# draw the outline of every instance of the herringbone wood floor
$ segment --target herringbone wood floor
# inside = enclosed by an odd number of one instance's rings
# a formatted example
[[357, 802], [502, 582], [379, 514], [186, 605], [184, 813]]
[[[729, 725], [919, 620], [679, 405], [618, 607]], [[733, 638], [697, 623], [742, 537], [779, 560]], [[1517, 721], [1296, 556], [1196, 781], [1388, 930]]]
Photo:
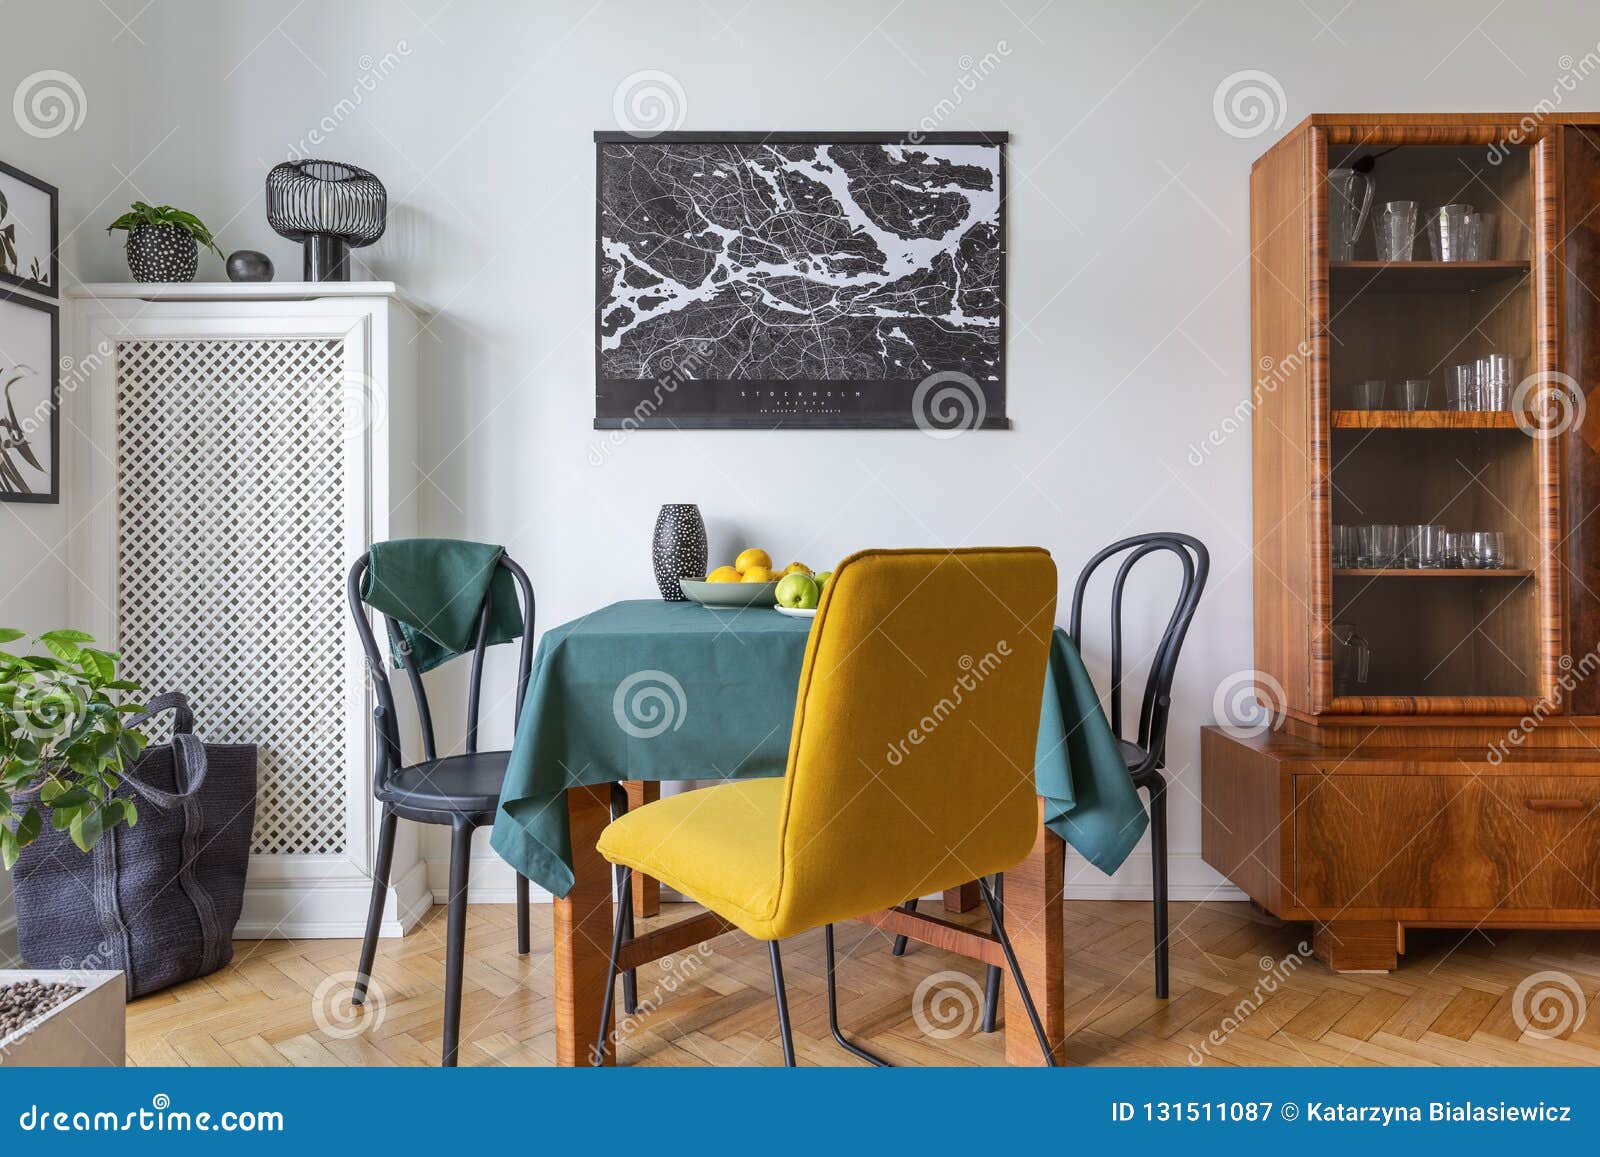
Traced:
[[[1171, 1000], [1151, 996], [1149, 909], [1133, 902], [1072, 902], [1067, 906], [1069, 1061], [1074, 1064], [1161, 1065], [1459, 1065], [1600, 1064], [1600, 933], [1412, 932], [1401, 971], [1388, 975], [1334, 975], [1317, 961], [1293, 956], [1308, 929], [1257, 924], [1243, 903], [1175, 904]], [[382, 941], [375, 982], [383, 997], [352, 1019], [347, 997], [359, 943], [346, 940], [237, 942], [233, 963], [218, 974], [136, 1002], [128, 1009], [128, 1061], [143, 1065], [435, 1065], [440, 1053], [444, 932], [441, 906], [407, 937]], [[731, 933], [668, 964], [640, 971], [640, 1000], [653, 1005], [624, 1027], [621, 1062], [635, 1065], [780, 1064], [765, 946]], [[982, 974], [979, 965], [918, 945], [896, 960], [883, 933], [854, 924], [840, 929], [842, 1018], [846, 1031], [898, 1064], [1001, 1064], [1001, 1040], [975, 1030], [972, 998]], [[548, 911], [534, 908], [534, 951], [518, 958], [511, 906], [474, 905], [470, 915], [461, 1064], [547, 1065], [553, 1063], [553, 1007]], [[856, 1064], [827, 1037], [820, 932], [785, 943], [784, 958], [801, 1064]], [[1553, 971], [1571, 977], [1592, 1014], [1551, 1039], [1522, 1031], [1516, 1014], [1517, 986], [1533, 974]], [[917, 1014], [912, 1005], [919, 983], [937, 972], [946, 974], [925, 987]], [[669, 904], [663, 921], [693, 910]]]

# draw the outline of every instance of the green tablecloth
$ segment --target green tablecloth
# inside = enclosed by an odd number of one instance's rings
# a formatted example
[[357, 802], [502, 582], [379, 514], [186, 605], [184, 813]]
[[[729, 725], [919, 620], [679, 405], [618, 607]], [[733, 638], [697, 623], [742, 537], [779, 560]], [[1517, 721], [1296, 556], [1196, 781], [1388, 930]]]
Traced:
[[[638, 600], [617, 603], [545, 632], [539, 646], [494, 825], [491, 845], [509, 864], [556, 896], [565, 895], [574, 880], [565, 790], [571, 787], [627, 780], [738, 779], [784, 774], [799, 676], [811, 621], [760, 609], [715, 612], [691, 603]], [[1068, 637], [1057, 629], [1046, 683], [1035, 772], [1049, 827], [1104, 872], [1114, 871], [1137, 843], [1148, 821], [1087, 675]]]

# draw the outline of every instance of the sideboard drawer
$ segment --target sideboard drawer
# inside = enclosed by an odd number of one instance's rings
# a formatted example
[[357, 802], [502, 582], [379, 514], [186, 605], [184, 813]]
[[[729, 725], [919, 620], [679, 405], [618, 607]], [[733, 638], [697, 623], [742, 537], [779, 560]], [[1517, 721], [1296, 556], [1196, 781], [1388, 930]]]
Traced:
[[1600, 908], [1600, 777], [1537, 776], [1322, 775], [1294, 775], [1294, 889], [1298, 904], [1308, 908]]

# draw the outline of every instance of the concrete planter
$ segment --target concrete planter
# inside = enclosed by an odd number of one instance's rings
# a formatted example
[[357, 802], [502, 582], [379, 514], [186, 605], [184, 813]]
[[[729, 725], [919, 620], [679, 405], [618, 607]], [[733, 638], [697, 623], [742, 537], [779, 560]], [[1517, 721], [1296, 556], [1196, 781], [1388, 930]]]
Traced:
[[125, 979], [121, 971], [87, 970], [0, 970], [0, 986], [28, 980], [79, 985], [81, 991], [0, 1041], [0, 1067], [88, 1066], [93, 1067], [121, 1067], [125, 1062]]

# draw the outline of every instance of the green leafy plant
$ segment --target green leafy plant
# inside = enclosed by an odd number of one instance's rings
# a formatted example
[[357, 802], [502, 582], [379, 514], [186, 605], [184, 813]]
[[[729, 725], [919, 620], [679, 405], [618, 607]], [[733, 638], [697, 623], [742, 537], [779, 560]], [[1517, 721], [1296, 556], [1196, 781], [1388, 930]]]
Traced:
[[[80, 850], [91, 850], [105, 832], [120, 823], [137, 824], [138, 814], [133, 800], [113, 798], [124, 770], [138, 758], [146, 743], [142, 733], [124, 726], [124, 716], [143, 711], [143, 704], [125, 700], [125, 694], [141, 690], [138, 683], [115, 676], [119, 655], [89, 646], [95, 639], [81, 631], [63, 629], [45, 632], [31, 642], [26, 654], [0, 649], [0, 862], [9, 870], [22, 850], [41, 834], [46, 812], [54, 830], [67, 831]], [[0, 627], [0, 646], [29, 638], [25, 631]]]
[[197, 242], [216, 253], [220, 257], [225, 256], [216, 244], [212, 232], [194, 214], [167, 206], [152, 206], [141, 201], [132, 203], [131, 209], [120, 216], [107, 227], [107, 233], [120, 229], [132, 232], [142, 226], [170, 225], [189, 233]]

